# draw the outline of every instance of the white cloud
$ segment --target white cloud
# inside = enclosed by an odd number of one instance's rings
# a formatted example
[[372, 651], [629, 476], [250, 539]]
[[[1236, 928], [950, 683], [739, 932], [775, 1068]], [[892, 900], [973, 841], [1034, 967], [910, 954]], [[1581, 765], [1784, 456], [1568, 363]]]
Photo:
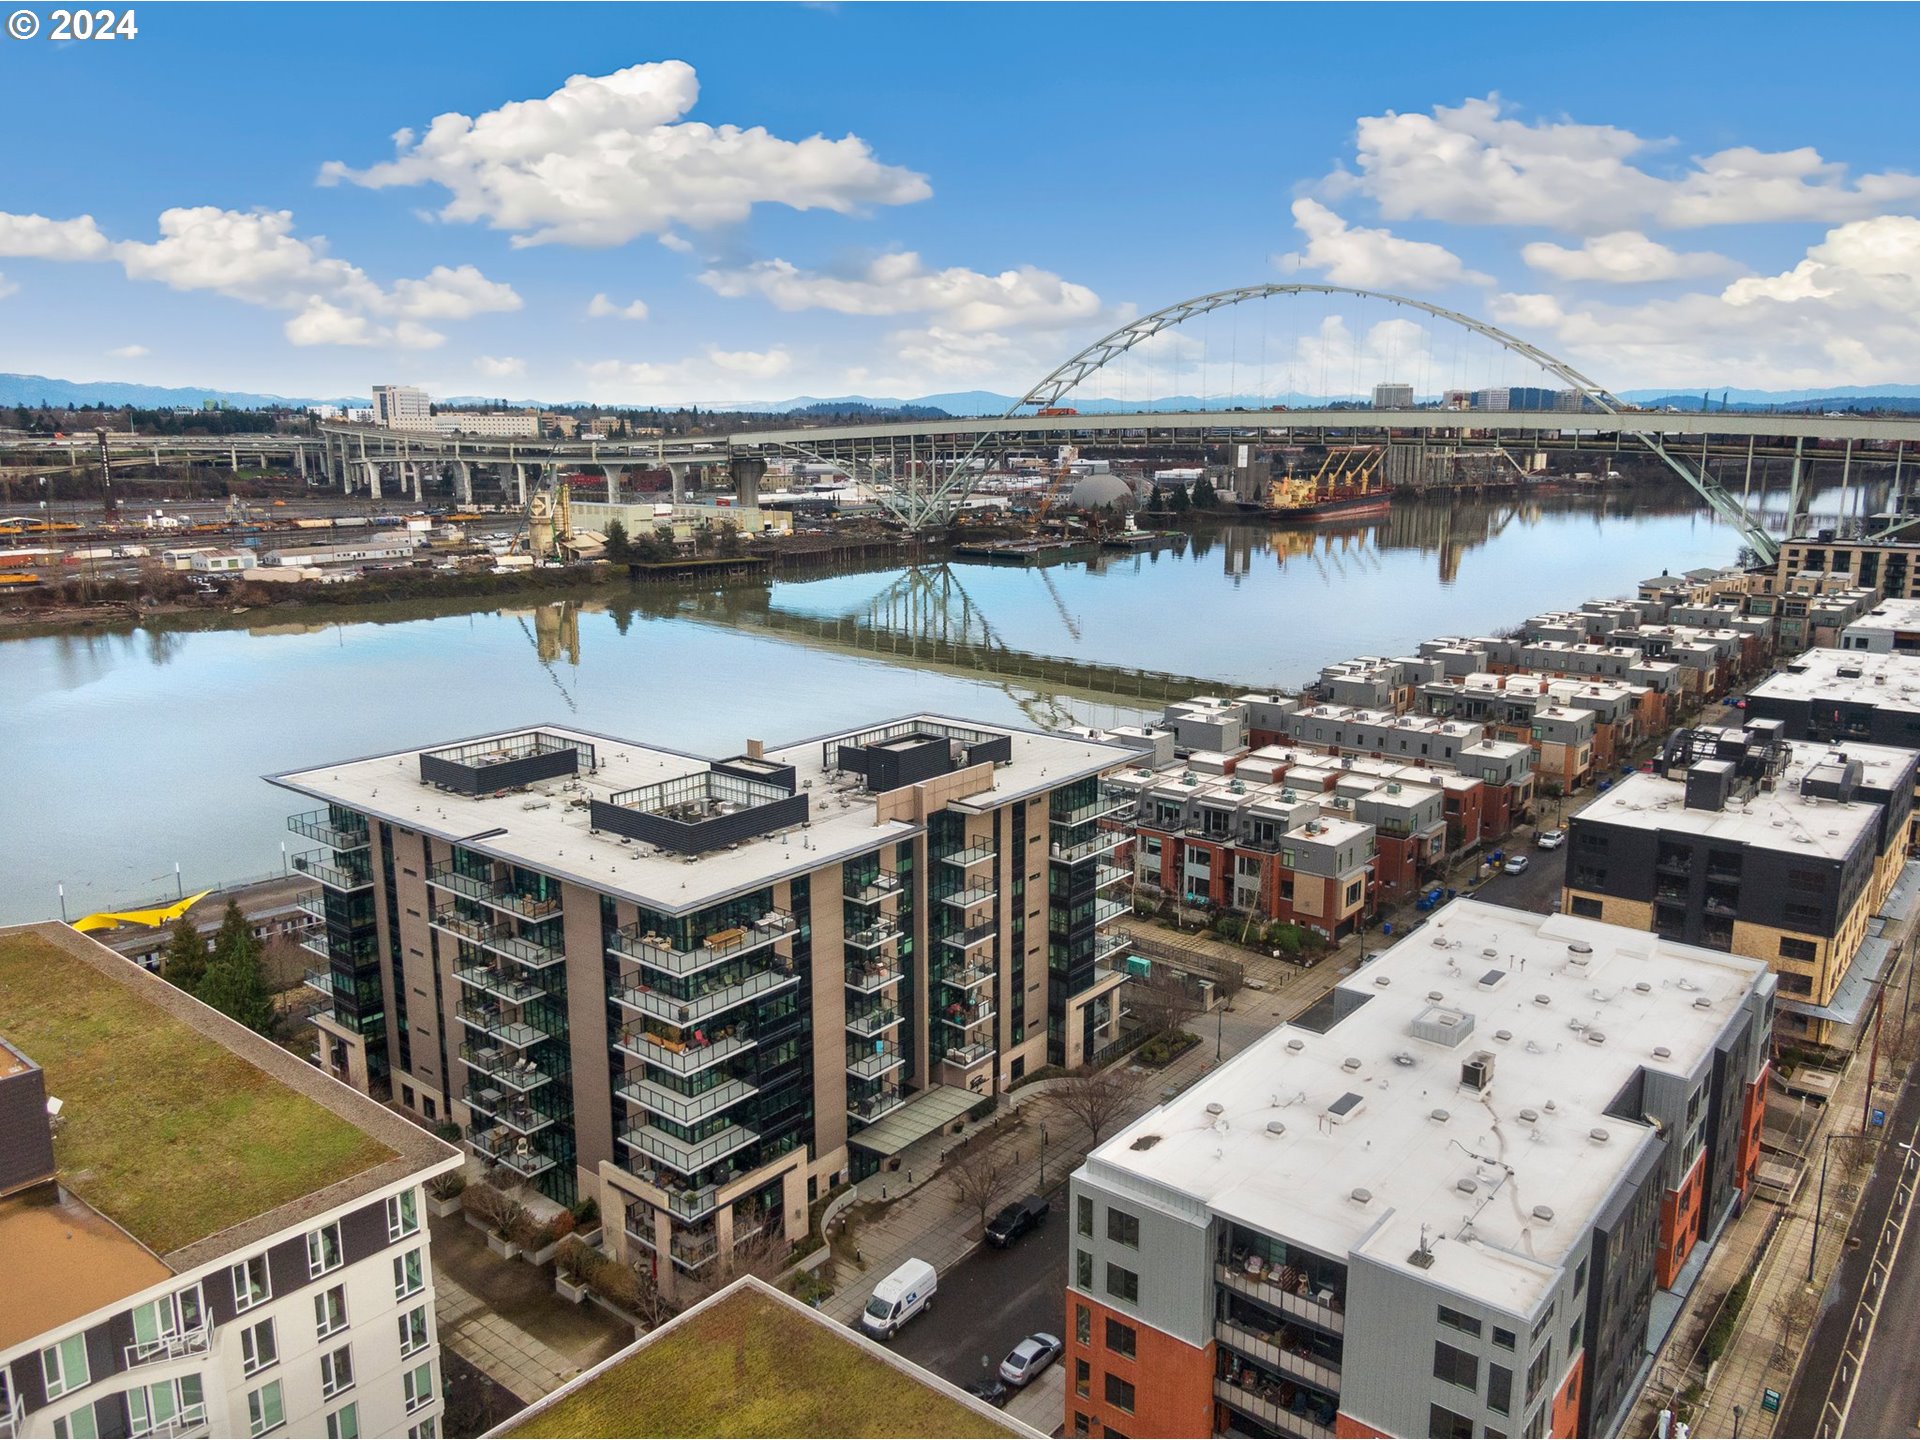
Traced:
[[1628, 230], [1592, 237], [1575, 249], [1548, 242], [1529, 243], [1521, 248], [1522, 258], [1529, 267], [1561, 280], [1628, 284], [1702, 277], [1740, 268], [1736, 262], [1713, 252], [1678, 252], [1640, 232]]
[[525, 360], [517, 357], [503, 357], [481, 356], [476, 358], [475, 367], [478, 372], [487, 377], [501, 379], [518, 377], [524, 375], [526, 368]]
[[1330, 283], [1365, 289], [1429, 289], [1450, 285], [1491, 283], [1488, 277], [1466, 268], [1460, 258], [1440, 244], [1402, 239], [1387, 230], [1354, 226], [1319, 202], [1304, 198], [1293, 202], [1292, 211], [1296, 225], [1308, 241], [1304, 251], [1275, 256], [1275, 265], [1284, 272], [1317, 271]]
[[699, 97], [695, 69], [680, 60], [634, 65], [604, 76], [574, 75], [558, 90], [542, 98], [512, 102], [476, 117], [450, 112], [436, 116], [423, 134], [397, 132], [395, 159], [357, 170], [335, 160], [322, 167], [320, 183], [348, 182], [372, 188], [426, 184], [442, 185], [451, 195], [439, 216], [514, 232], [514, 245], [560, 244], [615, 246], [649, 233], [666, 239], [675, 225], [700, 229], [743, 221], [757, 203], [850, 213], [868, 206], [911, 203], [932, 194], [925, 176], [877, 161], [867, 143], [852, 134], [833, 141], [820, 134], [796, 142], [775, 137], [761, 127], [714, 126], [682, 119]]
[[1102, 307], [1097, 293], [1038, 267], [1024, 266], [991, 275], [963, 267], [930, 270], [915, 252], [896, 252], [874, 258], [863, 267], [841, 275], [807, 270], [778, 258], [735, 269], [711, 269], [700, 275], [701, 283], [729, 299], [757, 294], [785, 312], [824, 309], [850, 315], [885, 316], [921, 313], [937, 316], [939, 327], [973, 333], [1011, 326], [1042, 328], [1080, 323], [1099, 317]]
[[62, 260], [98, 259], [105, 256], [110, 243], [89, 214], [60, 222], [43, 216], [0, 213], [0, 256]]
[[625, 305], [617, 304], [603, 292], [594, 295], [587, 308], [587, 316], [595, 318], [618, 317], [635, 321], [645, 321], [650, 313], [648, 306], [642, 300], [635, 300]]
[[510, 286], [489, 280], [473, 265], [437, 266], [424, 277], [402, 279], [385, 289], [360, 268], [328, 254], [325, 239], [296, 237], [292, 212], [281, 210], [235, 211], [206, 206], [169, 208], [158, 217], [158, 240], [110, 242], [88, 216], [69, 221], [0, 213], [0, 254], [20, 254], [55, 260], [117, 261], [130, 279], [157, 282], [181, 292], [211, 292], [264, 308], [296, 312], [283, 328], [294, 345], [394, 346], [405, 349], [434, 348], [446, 338], [419, 321], [466, 319], [478, 314], [518, 310], [524, 302]]
[[[1032, 367], [1025, 363], [1026, 353], [1004, 334], [988, 331], [965, 332], [932, 325], [923, 329], [899, 331], [889, 337], [896, 363], [944, 382], [960, 379], [973, 383], [984, 383], [984, 377], [1019, 374]], [[1036, 369], [1025, 384], [1040, 377]]]
[[112, 349], [108, 353], [112, 356], [125, 359], [135, 359], [145, 357], [151, 353], [148, 347], [138, 344], [129, 344]]
[[1494, 316], [1570, 359], [1611, 388], [1667, 384], [1692, 387], [1734, 380], [1743, 385], [1787, 389], [1903, 381], [1920, 370], [1920, 332], [1911, 321], [1920, 310], [1920, 217], [1889, 215], [1836, 226], [1793, 267], [1776, 275], [1738, 278], [1717, 293], [1698, 292], [1631, 305], [1570, 307], [1552, 296], [1507, 294], [1497, 301]]
[[[710, 346], [702, 353], [667, 362], [626, 361], [610, 359], [586, 363], [579, 367], [588, 379], [589, 398], [597, 401], [668, 402], [720, 398], [721, 390], [746, 382], [765, 382], [784, 376], [792, 370], [793, 358], [785, 348], [775, 347], [766, 351], [726, 351]], [[773, 398], [762, 395], [748, 398]]]
[[783, 349], [777, 347], [767, 351], [724, 351], [711, 348], [707, 353], [708, 361], [722, 372], [744, 378], [761, 380], [770, 379], [786, 374], [791, 368], [791, 355]]
[[19, 286], [15, 283], [7, 280], [4, 274], [0, 274], [0, 299], [6, 298], [19, 292]]
[[691, 253], [694, 248], [691, 242], [676, 233], [669, 231], [660, 234], [657, 238], [658, 242], [661, 246], [677, 253]]
[[1792, 220], [1830, 222], [1862, 218], [1920, 195], [1920, 177], [1900, 172], [1866, 174], [1850, 181], [1845, 165], [1826, 161], [1810, 146], [1776, 153], [1741, 146], [1694, 159], [1660, 174], [1635, 163], [1666, 144], [1611, 125], [1519, 120], [1507, 114], [1497, 94], [1423, 114], [1387, 113], [1358, 120], [1354, 171], [1338, 170], [1325, 182], [1330, 196], [1358, 193], [1373, 199], [1387, 220], [1420, 218], [1475, 225], [1534, 225], [1586, 234], [1610, 233], [1635, 223], [1682, 227]]

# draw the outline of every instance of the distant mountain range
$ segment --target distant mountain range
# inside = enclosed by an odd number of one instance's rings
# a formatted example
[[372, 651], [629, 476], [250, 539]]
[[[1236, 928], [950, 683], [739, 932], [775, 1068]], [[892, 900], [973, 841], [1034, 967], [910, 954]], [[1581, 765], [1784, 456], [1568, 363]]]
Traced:
[[[97, 404], [157, 409], [202, 406], [207, 400], [242, 409], [317, 405], [366, 406], [367, 397], [300, 397], [196, 387], [163, 387], [111, 381], [73, 381], [30, 374], [0, 373], [0, 406], [76, 406]], [[1773, 391], [1732, 388], [1681, 392], [1647, 389], [1622, 391], [1621, 398], [1656, 409], [1670, 406], [1682, 411], [1861, 410], [1920, 412], [1920, 385], [1837, 386], [1815, 391]], [[764, 414], [886, 412], [921, 418], [1000, 415], [1012, 407], [1019, 397], [983, 390], [904, 397], [802, 395], [779, 400], [723, 399], [697, 402], [701, 410]], [[1368, 396], [1287, 393], [1276, 395], [1166, 396], [1147, 401], [1068, 396], [1064, 404], [1083, 414], [1317, 407], [1365, 402]], [[503, 402], [518, 407], [585, 406], [589, 401], [525, 398]], [[438, 403], [453, 405], [500, 404], [500, 396], [445, 396]]]

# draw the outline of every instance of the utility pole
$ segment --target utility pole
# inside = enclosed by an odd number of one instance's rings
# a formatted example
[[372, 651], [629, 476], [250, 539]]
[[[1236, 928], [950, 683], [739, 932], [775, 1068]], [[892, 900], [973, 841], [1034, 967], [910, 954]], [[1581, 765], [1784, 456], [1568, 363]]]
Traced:
[[111, 458], [107, 427], [96, 427], [96, 434], [99, 442], [103, 500], [103, 519], [110, 524], [117, 516], [117, 503], [112, 487]]

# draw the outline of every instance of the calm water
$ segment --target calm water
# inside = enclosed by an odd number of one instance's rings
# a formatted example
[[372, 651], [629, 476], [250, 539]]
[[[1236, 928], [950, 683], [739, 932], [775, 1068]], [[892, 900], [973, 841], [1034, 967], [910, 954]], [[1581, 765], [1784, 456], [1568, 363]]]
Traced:
[[1333, 658], [1405, 652], [1425, 636], [1509, 626], [1540, 610], [1628, 591], [1646, 575], [1733, 560], [1738, 540], [1702, 511], [1618, 502], [1404, 507], [1382, 524], [1322, 533], [1229, 528], [1175, 550], [1037, 570], [963, 566], [793, 582], [728, 596], [723, 607], [678, 598], [635, 608], [626, 596], [429, 618], [24, 639], [0, 643], [0, 755], [5, 757], [6, 824], [0, 826], [0, 921], [58, 916], [62, 883], [69, 914], [173, 892], [176, 861], [188, 890], [280, 869], [294, 798], [257, 778], [276, 770], [539, 721], [559, 721], [706, 753], [734, 753], [749, 738], [785, 741], [923, 708], [995, 721], [1113, 723], [1132, 712], [1035, 694], [1031, 689], [909, 669], [787, 641], [758, 628], [788, 615], [841, 616], [1026, 650], [1256, 684], [1298, 685]]

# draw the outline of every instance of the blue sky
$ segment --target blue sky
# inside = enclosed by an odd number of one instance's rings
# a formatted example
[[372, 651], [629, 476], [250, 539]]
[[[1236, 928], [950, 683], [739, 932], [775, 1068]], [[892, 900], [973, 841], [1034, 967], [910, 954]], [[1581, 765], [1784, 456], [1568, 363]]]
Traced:
[[[1614, 386], [1802, 388], [1920, 381], [1920, 163], [1901, 86], [1861, 80], [1861, 53], [1907, 54], [1920, 23], [1907, 7], [612, 6], [231, 4], [138, 6], [139, 37], [102, 44], [0, 40], [0, 118], [11, 141], [0, 175], [0, 370], [313, 395], [363, 393], [374, 380], [413, 379], [438, 392], [640, 401], [1017, 389], [1125, 317], [1201, 291], [1268, 280], [1326, 281], [1414, 294], [1503, 324]], [[1358, 306], [1266, 340], [1367, 381], [1439, 341]], [[1125, 384], [1163, 390], [1200, 341], [1171, 335]]]

